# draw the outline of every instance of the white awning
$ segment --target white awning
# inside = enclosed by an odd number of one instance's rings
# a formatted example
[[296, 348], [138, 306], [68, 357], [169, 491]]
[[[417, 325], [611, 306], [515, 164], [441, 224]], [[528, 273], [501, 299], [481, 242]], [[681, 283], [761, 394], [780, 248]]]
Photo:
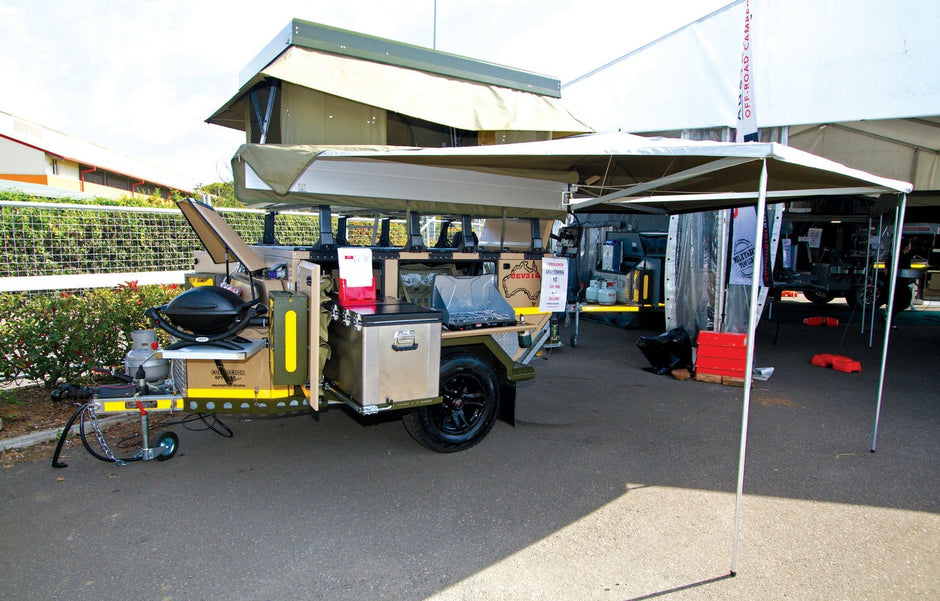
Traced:
[[560, 201], [567, 184], [576, 184], [570, 206], [571, 210], [687, 212], [757, 204], [758, 182], [766, 161], [770, 172], [764, 196], [779, 199], [813, 196], [910, 192], [911, 186], [905, 182], [878, 177], [780, 144], [738, 144], [647, 138], [621, 133], [587, 135], [542, 142], [455, 148], [341, 147], [242, 145], [232, 162], [237, 197], [248, 205], [277, 206], [329, 204], [378, 209], [456, 212], [495, 216], [507, 211], [523, 216], [551, 216], [565, 213]]

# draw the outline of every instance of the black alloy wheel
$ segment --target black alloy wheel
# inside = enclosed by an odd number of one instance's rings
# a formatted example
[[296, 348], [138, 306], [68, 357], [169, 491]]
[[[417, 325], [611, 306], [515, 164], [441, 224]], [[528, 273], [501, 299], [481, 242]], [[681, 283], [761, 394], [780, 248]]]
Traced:
[[442, 356], [440, 379], [440, 394], [443, 398], [442, 403], [421, 407], [404, 416], [403, 421], [406, 429], [413, 438], [427, 448], [441, 453], [459, 451], [472, 447], [481, 441], [493, 427], [498, 412], [499, 386], [497, 377], [492, 367], [478, 356], [465, 352]]

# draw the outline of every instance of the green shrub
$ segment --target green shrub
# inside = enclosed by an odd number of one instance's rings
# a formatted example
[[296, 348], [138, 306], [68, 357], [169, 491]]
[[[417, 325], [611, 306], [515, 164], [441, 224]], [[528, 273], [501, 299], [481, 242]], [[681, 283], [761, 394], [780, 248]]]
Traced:
[[139, 286], [133, 281], [114, 289], [96, 289], [81, 293], [60, 293], [44, 295], [31, 295], [23, 293], [0, 293], [0, 380], [26, 379], [40, 382], [50, 390], [61, 382], [80, 384], [90, 383], [92, 368], [121, 366], [130, 344], [130, 333], [135, 330], [149, 328], [150, 324], [143, 313], [146, 308], [167, 303], [179, 292], [178, 286]]

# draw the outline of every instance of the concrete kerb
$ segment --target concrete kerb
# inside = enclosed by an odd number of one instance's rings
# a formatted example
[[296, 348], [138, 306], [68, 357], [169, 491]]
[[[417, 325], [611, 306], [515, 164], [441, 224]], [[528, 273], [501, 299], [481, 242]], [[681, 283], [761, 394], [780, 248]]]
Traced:
[[[0, 452], [5, 452], [9, 450], [26, 448], [37, 444], [57, 440], [63, 428], [57, 428], [34, 432], [5, 440], [0, 440]], [[116, 415], [98, 419], [99, 427], [105, 429], [128, 418], [124, 415]], [[89, 424], [85, 424], [85, 434], [93, 433], [93, 427]], [[77, 428], [74, 432], [77, 434]]]
[[[15, 449], [21, 449], [57, 439], [65, 425], [63, 422], [62, 427], [38, 431], [7, 439], [0, 440], [0, 453]], [[18, 380], [14, 382], [6, 382], [0, 383], [0, 391], [41, 384], [41, 382], [28, 380]], [[125, 419], [127, 415], [115, 415], [98, 418], [99, 428], [105, 429]], [[86, 425], [85, 434], [93, 432], [90, 425]], [[2, 430], [2, 419], [0, 419], [0, 430]], [[78, 428], [77, 423], [73, 428]]]

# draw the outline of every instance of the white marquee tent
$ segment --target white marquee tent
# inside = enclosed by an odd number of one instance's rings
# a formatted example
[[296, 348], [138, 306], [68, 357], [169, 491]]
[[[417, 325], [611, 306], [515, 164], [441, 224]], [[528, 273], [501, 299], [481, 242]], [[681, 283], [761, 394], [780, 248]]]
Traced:
[[[757, 124], [764, 131], [775, 127], [778, 141], [872, 173], [911, 182], [917, 191], [940, 190], [940, 35], [940, 3], [917, 0], [750, 0], [753, 79]], [[640, 48], [632, 48], [626, 40], [623, 55], [562, 86], [563, 98], [573, 113], [597, 130], [700, 136], [705, 129], [717, 139], [732, 139], [736, 122], [746, 0], [737, 0]]]

